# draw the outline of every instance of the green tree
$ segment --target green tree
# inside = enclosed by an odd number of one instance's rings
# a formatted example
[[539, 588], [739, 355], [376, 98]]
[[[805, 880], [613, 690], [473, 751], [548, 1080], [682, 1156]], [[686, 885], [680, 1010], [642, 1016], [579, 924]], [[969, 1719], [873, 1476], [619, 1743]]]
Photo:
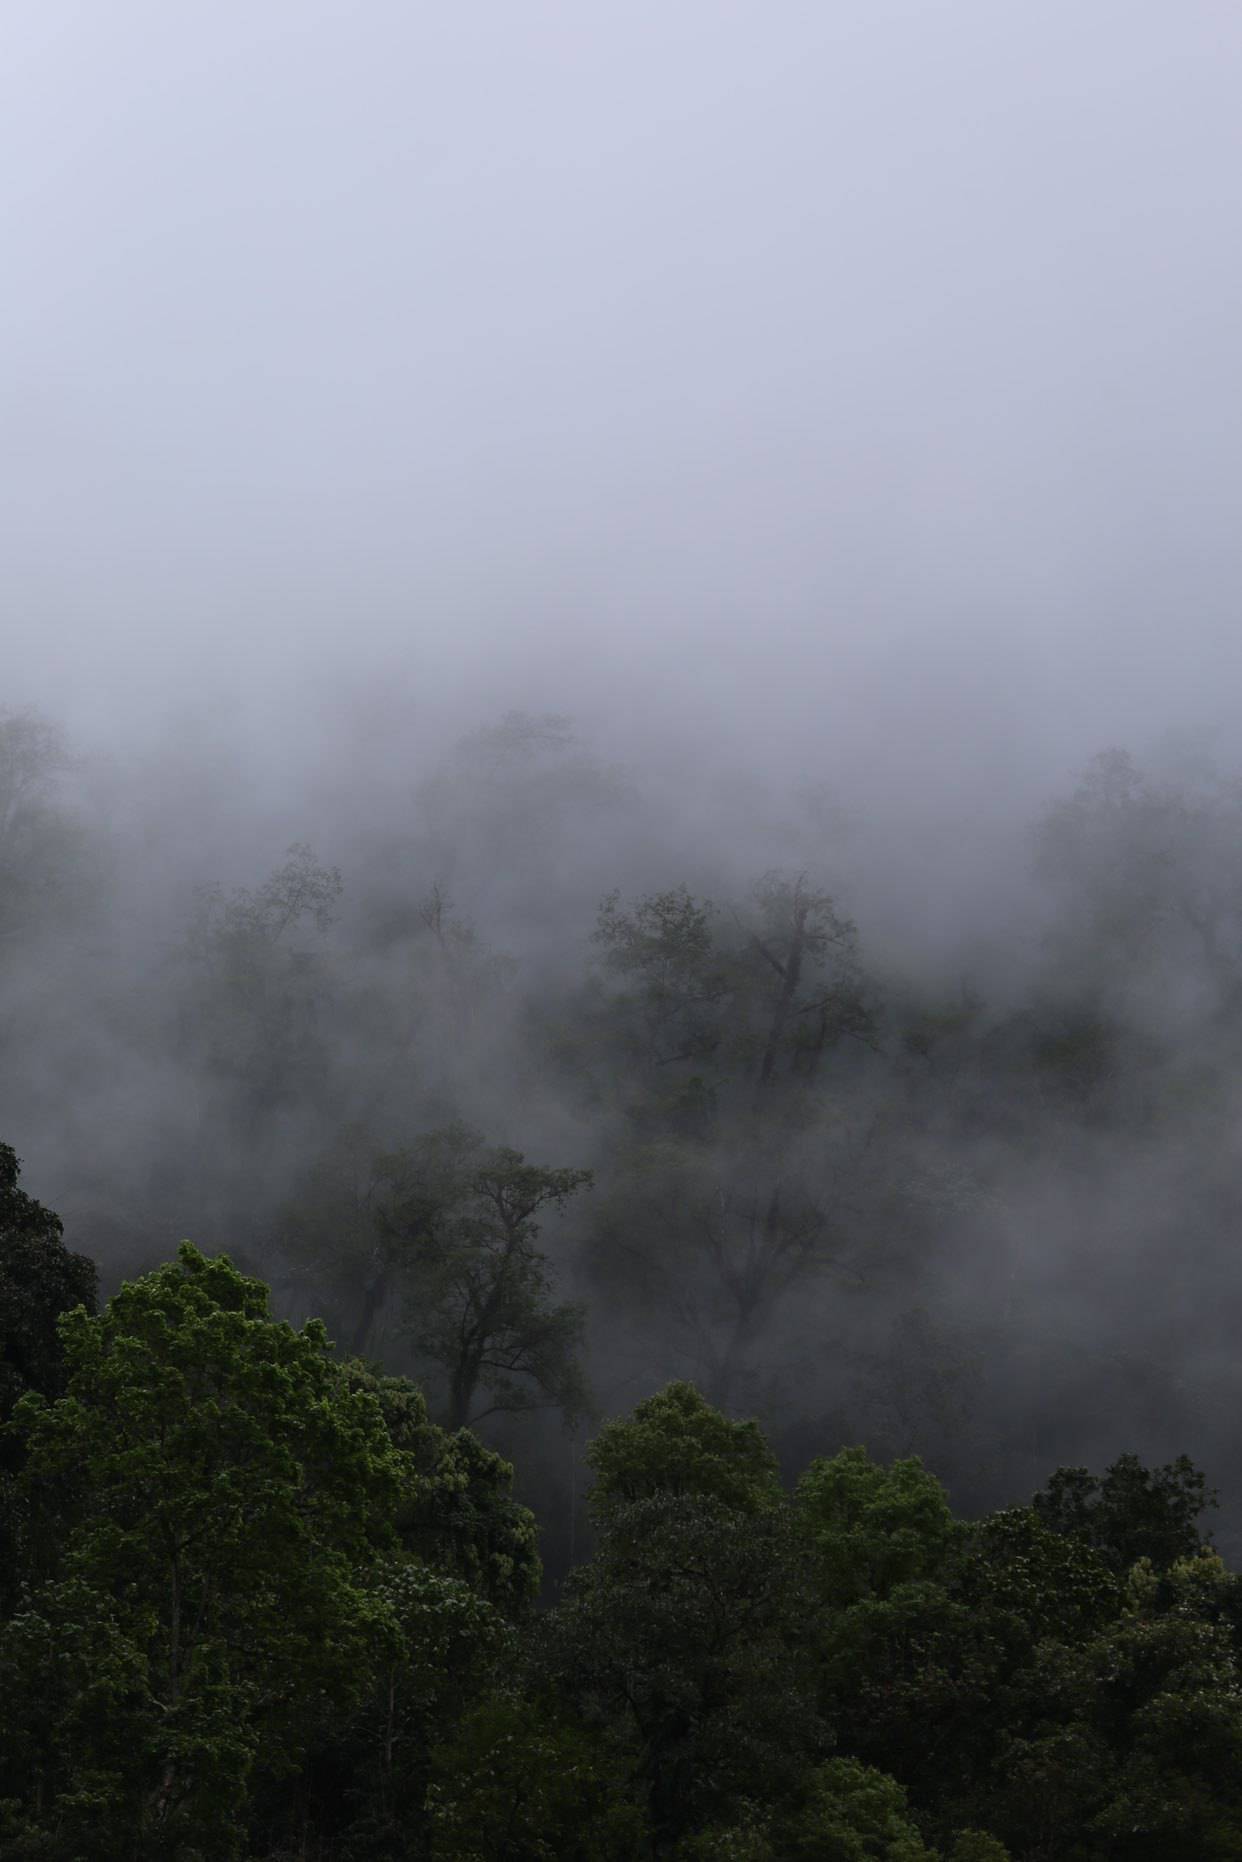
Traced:
[[1094, 1548], [1115, 1570], [1124, 1571], [1142, 1557], [1163, 1568], [1196, 1554], [1203, 1545], [1197, 1523], [1204, 1511], [1217, 1505], [1216, 1491], [1208, 1489], [1204, 1475], [1185, 1455], [1162, 1467], [1147, 1470], [1135, 1455], [1124, 1454], [1099, 1477], [1080, 1467], [1058, 1469], [1030, 1504], [1042, 1523], [1052, 1531], [1077, 1537]]
[[770, 1803], [789, 1790], [827, 1736], [816, 1715], [805, 1634], [807, 1606], [798, 1553], [785, 1509], [742, 1511], [710, 1496], [657, 1494], [616, 1510], [601, 1527], [595, 1557], [571, 1576], [562, 1602], [543, 1630], [545, 1668], [558, 1692], [614, 1741], [628, 1766], [633, 1788], [648, 1812], [656, 1852], [662, 1854], [687, 1833], [731, 1814], [743, 1799]]
[[949, 1862], [1010, 1862], [1010, 1852], [999, 1839], [986, 1832], [977, 1830], [964, 1830], [958, 1833], [949, 1856]]
[[[936, 1862], [936, 1852], [927, 1848], [909, 1812], [903, 1787], [894, 1779], [850, 1759], [832, 1759], [812, 1768], [800, 1783], [791, 1802], [770, 1815], [757, 1815], [753, 1807], [741, 1822], [725, 1827], [715, 1826], [681, 1842], [676, 1851], [677, 1862], [827, 1862]], [[1006, 1862], [1003, 1849], [982, 1854], [979, 1862]]]
[[946, 1846], [964, 1826], [996, 1829], [989, 1787], [1003, 1742], [1018, 1729], [1029, 1731], [1036, 1713], [1024, 1681], [1042, 1643], [1058, 1636], [1079, 1645], [1116, 1615], [1121, 1598], [1115, 1577], [1089, 1547], [1047, 1531], [1028, 1509], [1011, 1509], [970, 1527], [951, 1520], [937, 1484], [912, 1462], [876, 1470], [855, 1450], [814, 1466], [798, 1499], [815, 1554], [818, 1597], [815, 1632], [820, 1664], [822, 1712], [836, 1728], [840, 1750], [901, 1779], [921, 1817], [927, 1818]]
[[935, 1862], [935, 1854], [926, 1847], [908, 1809], [905, 1790], [895, 1779], [848, 1758], [833, 1758], [815, 1768], [801, 1790], [802, 1803], [793, 1815], [785, 1818], [778, 1853], [787, 1862], [883, 1862]]
[[434, 1749], [454, 1740], [459, 1722], [494, 1688], [514, 1685], [519, 1644], [516, 1626], [530, 1617], [539, 1586], [540, 1566], [533, 1515], [512, 1499], [513, 1468], [465, 1429], [450, 1435], [430, 1422], [422, 1392], [405, 1378], [390, 1377], [356, 1360], [341, 1366], [346, 1387], [375, 1400], [405, 1473], [392, 1521], [397, 1551], [369, 1581], [379, 1607], [367, 1666], [374, 1678], [356, 1707], [344, 1702], [314, 1743], [302, 1772], [268, 1787], [254, 1823], [274, 1844], [283, 1832], [314, 1829], [325, 1851], [345, 1862], [425, 1854], [429, 1827], [425, 1806]]
[[837, 1609], [867, 1598], [887, 1598], [898, 1585], [940, 1576], [962, 1535], [940, 1483], [913, 1458], [882, 1466], [872, 1461], [863, 1447], [842, 1449], [834, 1458], [814, 1460], [799, 1482], [795, 1498], [798, 1513], [813, 1548], [816, 1570], [828, 1601]]
[[388, 1376], [358, 1361], [347, 1361], [342, 1370], [349, 1387], [370, 1394], [379, 1405], [392, 1444], [407, 1460], [412, 1475], [403, 1487], [394, 1522], [400, 1542], [412, 1559], [466, 1584], [512, 1622], [528, 1617], [540, 1589], [541, 1571], [535, 1515], [513, 1498], [514, 1467], [467, 1429], [449, 1433], [430, 1420], [423, 1392], [406, 1378]]
[[540, 1673], [614, 1744], [647, 1811], [656, 1854], [664, 1854], [695, 1830], [733, 1819], [745, 1803], [770, 1804], [793, 1786], [826, 1737], [815, 1711], [806, 1627], [809, 1604], [801, 1552], [766, 1449], [752, 1425], [737, 1425], [712, 1412], [684, 1386], [674, 1386], [604, 1432], [596, 1462], [600, 1483], [591, 1501], [599, 1540], [594, 1558], [570, 1578], [563, 1601], [543, 1626]]
[[372, 1396], [348, 1387], [317, 1321], [296, 1332], [269, 1317], [266, 1288], [185, 1244], [176, 1262], [123, 1287], [97, 1318], [78, 1308], [60, 1322], [68, 1375], [66, 1394], [50, 1406], [28, 1395], [17, 1408], [29, 1449], [22, 1482], [34, 1508], [30, 1604], [10, 1621], [0, 1642], [3, 1779], [0, 1795], [16, 1801], [27, 1824], [55, 1836], [63, 1853], [180, 1858], [242, 1854], [244, 1813], [254, 1774], [295, 1770], [324, 1719], [355, 1704], [369, 1683], [368, 1652], [386, 1612], [369, 1576], [395, 1548], [392, 1519], [406, 1470]]
[[495, 1694], [478, 1705], [432, 1755], [429, 1855], [437, 1862], [474, 1862], [483, 1857], [504, 1858], [504, 1862], [636, 1862], [647, 1853], [641, 1815], [598, 1736], [550, 1711], [541, 1703], [511, 1692]]
[[634, 1502], [661, 1495], [707, 1497], [744, 1512], [761, 1512], [778, 1506], [784, 1498], [775, 1457], [754, 1420], [733, 1421], [711, 1406], [691, 1383], [677, 1382], [638, 1404], [631, 1415], [605, 1424], [587, 1449], [587, 1461], [595, 1476], [590, 1504], [594, 1518], [606, 1522]]
[[305, 1848], [307, 1828], [315, 1830], [322, 1852], [341, 1862], [426, 1856], [429, 1825], [426, 1802], [434, 1773], [434, 1754], [489, 1691], [506, 1683], [514, 1666], [515, 1640], [511, 1627], [470, 1585], [420, 1564], [402, 1560], [389, 1564], [376, 1581], [373, 1595], [382, 1606], [368, 1668], [372, 1684], [354, 1710], [334, 1717], [327, 1739], [321, 1739], [303, 1773], [272, 1795], [268, 1814], [255, 1820], [274, 1839], [302, 1831], [299, 1848]]
[[1041, 1644], [1012, 1701], [994, 1770], [979, 1781], [988, 1802], [986, 1822], [1008, 1839], [1019, 1856], [1066, 1855], [1089, 1862], [1222, 1862], [1242, 1854], [1242, 1680], [1230, 1625], [1238, 1582], [1210, 1552], [1179, 1562], [1163, 1575], [1143, 1561], [1130, 1574], [1124, 1608], [1115, 1620], [1075, 1647], [1050, 1638]]

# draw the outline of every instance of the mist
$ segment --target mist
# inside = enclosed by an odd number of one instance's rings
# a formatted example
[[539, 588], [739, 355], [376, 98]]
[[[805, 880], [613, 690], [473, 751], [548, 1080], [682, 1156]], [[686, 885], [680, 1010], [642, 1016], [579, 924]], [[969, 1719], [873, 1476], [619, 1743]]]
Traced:
[[[0, 1134], [108, 1280], [163, 1259], [184, 1234], [263, 1271], [290, 1313], [321, 1307], [344, 1338], [369, 1268], [302, 1245], [354, 1166], [458, 1120], [546, 1165], [593, 1170], [596, 1183], [544, 1232], [562, 1291], [585, 1305], [587, 1367], [605, 1412], [681, 1374], [762, 1415], [786, 1457], [856, 1439], [926, 1456], [971, 1504], [1028, 1492], [1058, 1462], [1189, 1452], [1227, 1483], [1235, 1373], [1239, 697], [1238, 369], [1242, 18], [1227, 4], [749, 6], [363, 7], [274, 0], [263, 8], [43, 3], [10, 11], [0, 89], [0, 204], [9, 269], [0, 353], [4, 719], [45, 718], [61, 744], [4, 801]], [[751, 961], [774, 911], [764, 875], [812, 889], [857, 928], [859, 1020], [788, 1066], [797, 1087], [756, 1113], [768, 1011]], [[739, 1195], [734, 1169], [796, 1185], [834, 1242], [802, 1280], [777, 1287], [727, 1380], [695, 1199]], [[707, 903], [726, 1012], [685, 1059], [642, 1052], [642, 977], [593, 939], [608, 894], [625, 914], [678, 888]], [[238, 989], [227, 942], [295, 844], [341, 885], [321, 926], [306, 917], [258, 995]], [[548, 1417], [496, 1423], [557, 1493], [568, 1451]], [[410, 1369], [395, 1290], [367, 1346]], [[711, 1129], [670, 1108], [671, 1080], [716, 1096]]]

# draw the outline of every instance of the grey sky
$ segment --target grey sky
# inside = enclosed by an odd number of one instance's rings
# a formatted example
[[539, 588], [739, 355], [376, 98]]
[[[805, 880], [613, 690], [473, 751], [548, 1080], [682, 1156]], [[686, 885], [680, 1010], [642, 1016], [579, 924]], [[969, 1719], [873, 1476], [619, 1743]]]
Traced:
[[1242, 655], [1238, 523], [1242, 10], [1231, 0], [863, 0], [324, 4], [322, 0], [9, 0], [0, 102], [3, 611], [12, 694], [72, 718], [166, 714], [203, 682], [240, 690], [256, 720], [293, 706], [306, 680], [384, 677], [474, 718], [494, 700], [602, 712], [619, 692], [640, 716], [728, 724], [747, 759], [825, 740], [967, 781], [1017, 779], [1118, 736], [1234, 718]]

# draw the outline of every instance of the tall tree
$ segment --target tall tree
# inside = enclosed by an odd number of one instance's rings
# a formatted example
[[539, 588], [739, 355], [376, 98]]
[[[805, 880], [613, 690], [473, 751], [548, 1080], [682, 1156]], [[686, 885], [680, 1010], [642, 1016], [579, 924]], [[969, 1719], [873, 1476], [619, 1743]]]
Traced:
[[715, 909], [709, 900], [696, 900], [684, 887], [646, 896], [629, 909], [623, 908], [619, 892], [610, 893], [601, 904], [593, 941], [602, 950], [607, 968], [622, 986], [614, 1010], [637, 1060], [662, 1068], [681, 1063], [703, 1063], [717, 1054], [724, 1038], [728, 1008], [737, 980], [715, 942], [714, 926]]
[[870, 1037], [874, 1019], [864, 989], [855, 924], [839, 912], [831, 895], [810, 885], [804, 873], [788, 878], [772, 871], [756, 886], [750, 920], [744, 931], [744, 954], [749, 958], [753, 991], [753, 1076], [760, 1092], [770, 1088], [782, 1074], [813, 1080], [828, 1049], [843, 1036]]
[[749, 1803], [769, 1803], [794, 1787], [811, 1760], [825, 1750], [828, 1734], [815, 1713], [807, 1654], [805, 1590], [800, 1552], [768, 1452], [753, 1425], [732, 1424], [685, 1386], [674, 1385], [604, 1432], [594, 1454], [600, 1479], [591, 1501], [599, 1538], [595, 1558], [571, 1578], [564, 1600], [544, 1626], [542, 1669], [587, 1722], [605, 1728], [628, 1760], [633, 1789], [647, 1808], [655, 1855], [671, 1854], [679, 1841], [705, 1825], [724, 1822]]
[[552, 1265], [538, 1245], [542, 1214], [560, 1210], [593, 1180], [589, 1171], [532, 1165], [511, 1147], [488, 1148], [479, 1134], [457, 1124], [427, 1135], [407, 1150], [391, 1154], [380, 1166], [385, 1185], [377, 1217], [382, 1231], [397, 1250], [405, 1296], [407, 1328], [418, 1350], [445, 1380], [449, 1426], [457, 1429], [491, 1414], [553, 1406], [569, 1417], [581, 1414], [588, 1398], [578, 1356], [584, 1314], [577, 1305], [556, 1300]]
[[726, 1122], [718, 1143], [665, 1140], [622, 1149], [589, 1241], [589, 1268], [601, 1296], [640, 1314], [653, 1370], [674, 1352], [720, 1406], [754, 1402], [753, 1374], [774, 1327], [789, 1315], [794, 1301], [818, 1283], [857, 1284], [870, 1244], [858, 1215], [859, 1195], [870, 1169], [863, 1134], [843, 1118], [826, 1132], [817, 1127], [784, 1135], [781, 1146], [763, 1144], [747, 1121], [738, 1133]]
[[684, 887], [648, 895], [627, 908], [616, 891], [603, 900], [593, 938], [618, 989], [612, 1007], [633, 1059], [649, 1067], [702, 1066], [747, 1080], [761, 1095], [782, 1076], [813, 1080], [827, 1051], [846, 1036], [870, 1038], [874, 1018], [861, 965], [856, 926], [838, 910], [832, 895], [811, 885], [804, 873], [790, 877], [771, 870], [755, 887], [750, 897], [725, 915], [709, 900], [696, 898]]

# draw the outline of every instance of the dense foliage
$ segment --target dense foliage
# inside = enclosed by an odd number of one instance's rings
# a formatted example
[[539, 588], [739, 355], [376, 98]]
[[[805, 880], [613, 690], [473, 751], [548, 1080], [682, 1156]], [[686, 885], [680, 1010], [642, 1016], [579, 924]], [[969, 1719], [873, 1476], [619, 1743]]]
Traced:
[[[1242, 1853], [1242, 1584], [1200, 1534], [1205, 1481], [1186, 1459], [1153, 1469], [1126, 1455], [1099, 1477], [1065, 1467], [1027, 1505], [966, 1521], [917, 1459], [880, 1463], [855, 1446], [816, 1458], [789, 1490], [761, 1430], [676, 1382], [601, 1426], [590, 1448], [592, 1547], [541, 1610], [534, 1520], [511, 1496], [512, 1469], [467, 1429], [440, 1430], [414, 1384], [334, 1351], [322, 1322], [278, 1320], [263, 1283], [189, 1245], [93, 1310], [91, 1264], [64, 1252], [56, 1219], [17, 1190], [15, 1161], [10, 1168], [0, 1273], [19, 1292], [0, 1363], [8, 1388], [23, 1386], [4, 1425], [7, 1517], [0, 1625], [0, 1857], [167, 1862], [304, 1858], [445, 1862], [744, 1858], [751, 1862], [1223, 1862]], [[540, 1200], [578, 1187], [502, 1157], [478, 1165], [518, 1234]]]

